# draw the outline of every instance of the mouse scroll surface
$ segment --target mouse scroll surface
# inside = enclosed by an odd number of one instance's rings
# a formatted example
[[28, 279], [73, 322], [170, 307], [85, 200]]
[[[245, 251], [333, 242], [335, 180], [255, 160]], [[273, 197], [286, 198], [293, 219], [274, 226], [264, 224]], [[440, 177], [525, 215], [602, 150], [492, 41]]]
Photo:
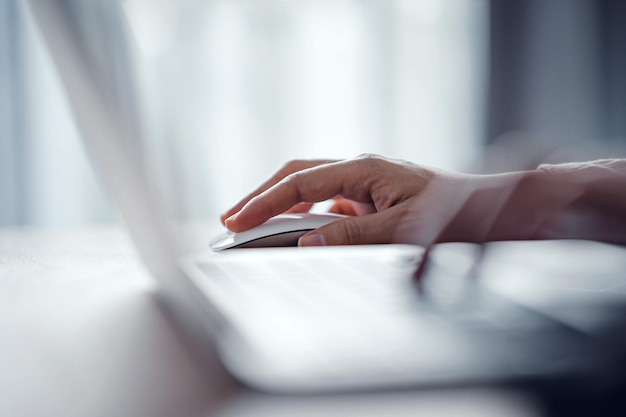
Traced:
[[214, 238], [210, 243], [210, 248], [214, 251], [219, 251], [234, 248], [275, 247], [296, 246], [299, 238], [306, 233], [330, 223], [348, 217], [342, 215], [332, 214], [292, 213], [294, 214], [281, 214], [270, 219], [261, 225], [249, 230], [238, 233], [228, 231]]

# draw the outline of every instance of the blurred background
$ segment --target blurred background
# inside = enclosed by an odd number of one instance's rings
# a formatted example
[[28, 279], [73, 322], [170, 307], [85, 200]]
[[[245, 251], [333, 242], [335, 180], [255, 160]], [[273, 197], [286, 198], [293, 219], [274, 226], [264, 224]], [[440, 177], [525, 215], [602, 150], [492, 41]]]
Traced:
[[[178, 218], [217, 220], [217, 215], [291, 158], [347, 158], [367, 151], [456, 170], [491, 171], [530, 168], [539, 162], [612, 155], [626, 139], [626, 2], [615, 0], [287, 0], [120, 0], [94, 0], [124, 17], [145, 140], [142, 144]], [[24, 0], [0, 0], [0, 225], [67, 227], [114, 222], [118, 219], [87, 156], [61, 83]], [[585, 153], [556, 151], [584, 147]], [[505, 145], [516, 152], [498, 153]]]

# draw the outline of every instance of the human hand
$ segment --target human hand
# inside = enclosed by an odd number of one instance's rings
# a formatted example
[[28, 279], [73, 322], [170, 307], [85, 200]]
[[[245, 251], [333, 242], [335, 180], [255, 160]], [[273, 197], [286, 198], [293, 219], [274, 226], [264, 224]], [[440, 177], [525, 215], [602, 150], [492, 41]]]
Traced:
[[[335, 198], [335, 203], [331, 211], [354, 216], [333, 223], [306, 234], [300, 240], [299, 245], [374, 244], [379, 243], [415, 243], [426, 245], [436, 242], [453, 240], [474, 241], [489, 240], [492, 227], [499, 219], [498, 212], [508, 201], [507, 194], [527, 174], [519, 173], [485, 176], [454, 173], [372, 155], [364, 155], [356, 158], [339, 161], [326, 160], [308, 161], [293, 161], [287, 164], [271, 178], [225, 213], [221, 218], [227, 228], [235, 232], [240, 232], [259, 225], [275, 215], [288, 211], [307, 211], [313, 203]], [[525, 237], [532, 235], [541, 219], [530, 216], [522, 230], [512, 230], [505, 224], [500, 226], [502, 237], [512, 236]]]
[[614, 159], [540, 167], [535, 170], [486, 175], [475, 175], [450, 172], [372, 155], [363, 155], [349, 160], [292, 161], [222, 216], [223, 223], [233, 232], [240, 232], [259, 225], [275, 215], [289, 211], [308, 211], [313, 203], [333, 199], [335, 203], [330, 211], [352, 215], [348, 219], [337, 221], [304, 235], [298, 243], [303, 246], [317, 245], [409, 243], [427, 246], [433, 243], [450, 241], [479, 242], [502, 240], [579, 238], [626, 243], [626, 195], [623, 191], [626, 184], [626, 160]]

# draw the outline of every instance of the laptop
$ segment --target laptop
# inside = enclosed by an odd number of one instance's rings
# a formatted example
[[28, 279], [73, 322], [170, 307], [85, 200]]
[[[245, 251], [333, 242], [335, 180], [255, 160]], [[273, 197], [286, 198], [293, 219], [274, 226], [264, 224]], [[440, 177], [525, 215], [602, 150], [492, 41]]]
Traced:
[[[585, 373], [605, 367], [613, 353], [604, 342], [574, 324], [492, 289], [479, 278], [490, 250], [473, 245], [449, 244], [434, 247], [426, 259], [424, 248], [411, 245], [390, 245], [308, 248], [241, 249], [215, 255], [208, 250], [198, 255], [184, 257], [164, 213], [142, 151], [142, 134], [130, 63], [131, 52], [117, 1], [29, 0], [29, 5], [59, 73], [89, 153], [124, 220], [145, 265], [158, 282], [160, 300], [176, 315], [179, 325], [195, 335], [208, 335], [226, 369], [247, 385], [263, 390], [282, 392], [311, 392], [502, 381]], [[419, 267], [425, 271], [419, 281], [414, 274]]]

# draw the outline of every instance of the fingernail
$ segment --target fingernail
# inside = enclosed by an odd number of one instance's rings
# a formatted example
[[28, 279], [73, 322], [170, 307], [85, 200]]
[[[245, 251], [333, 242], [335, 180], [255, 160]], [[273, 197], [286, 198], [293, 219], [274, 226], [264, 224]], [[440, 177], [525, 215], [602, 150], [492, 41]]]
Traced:
[[326, 242], [325, 238], [322, 234], [318, 233], [307, 234], [302, 236], [298, 241], [298, 246], [325, 246]]
[[238, 213], [235, 214], [225, 219], [224, 224], [227, 225], [232, 222], [235, 221]]

